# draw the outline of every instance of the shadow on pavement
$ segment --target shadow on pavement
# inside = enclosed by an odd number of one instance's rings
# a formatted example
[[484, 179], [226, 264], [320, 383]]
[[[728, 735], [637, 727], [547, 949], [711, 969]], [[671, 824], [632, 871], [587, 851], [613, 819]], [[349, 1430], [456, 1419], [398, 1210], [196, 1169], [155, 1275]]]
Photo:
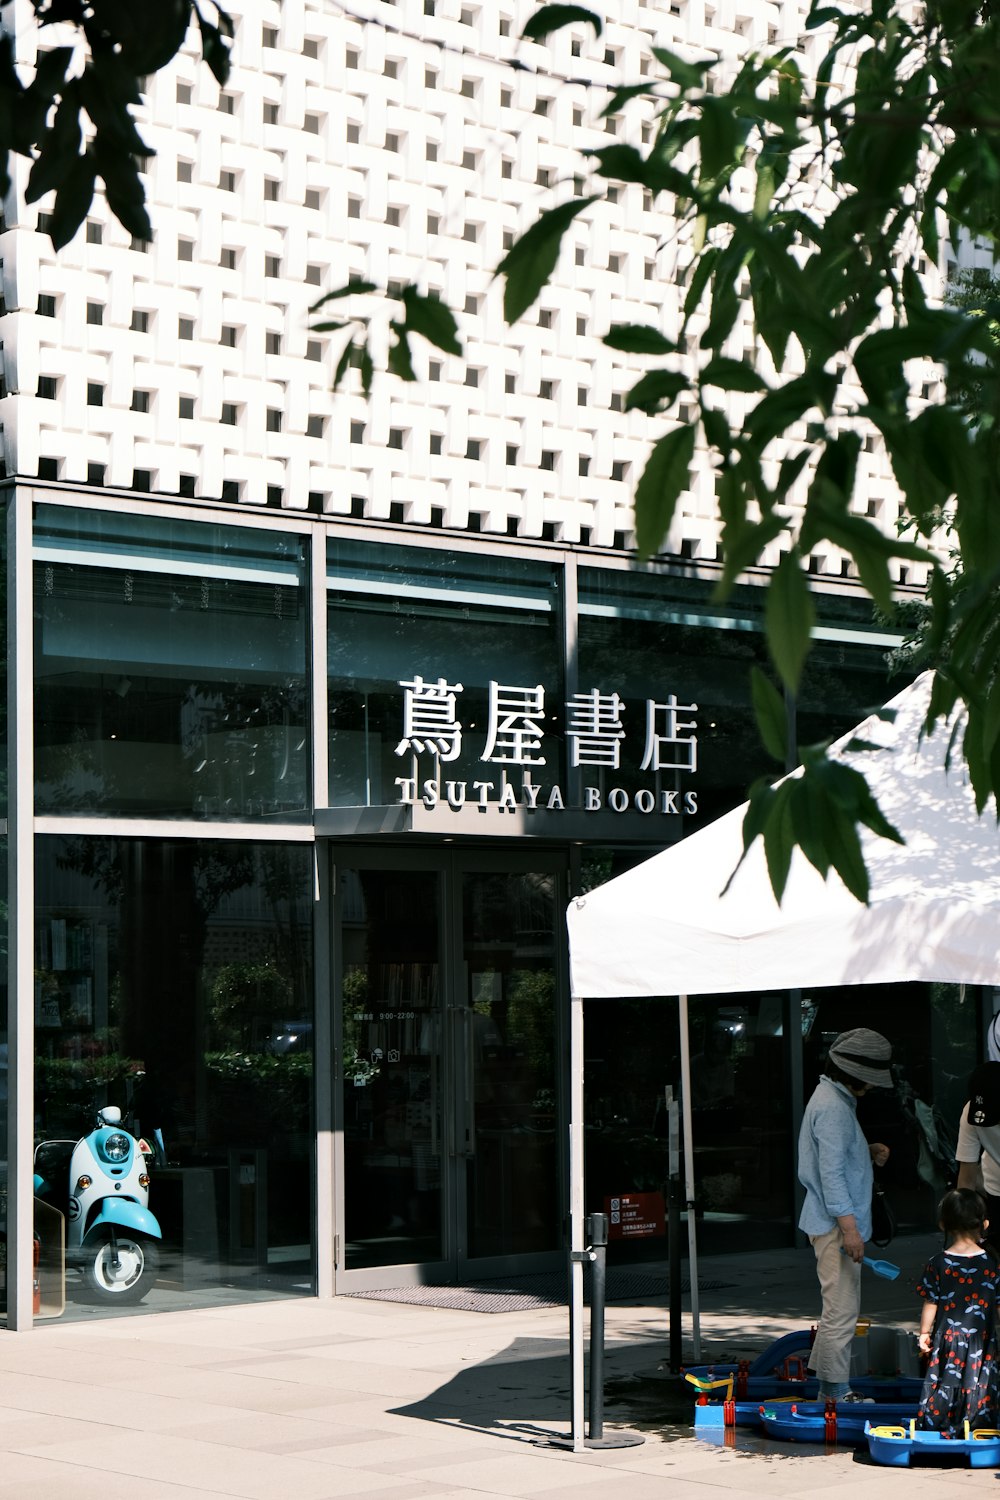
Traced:
[[[518, 1338], [500, 1353], [459, 1373], [427, 1398], [394, 1409], [394, 1413], [420, 1420], [502, 1434], [522, 1442], [539, 1442], [566, 1435], [571, 1425], [570, 1364], [566, 1340]], [[614, 1344], [605, 1351], [604, 1418], [609, 1427], [626, 1427], [639, 1431], [655, 1431], [664, 1438], [692, 1437], [690, 1390], [679, 1377], [661, 1378], [656, 1364], [663, 1347], [647, 1340], [640, 1345]]]

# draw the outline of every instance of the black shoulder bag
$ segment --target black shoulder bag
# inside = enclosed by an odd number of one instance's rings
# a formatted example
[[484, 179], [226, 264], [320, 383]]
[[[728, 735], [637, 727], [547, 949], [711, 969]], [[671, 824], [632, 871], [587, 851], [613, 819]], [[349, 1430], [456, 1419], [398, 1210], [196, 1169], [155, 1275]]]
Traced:
[[884, 1187], [876, 1174], [873, 1181], [872, 1214], [872, 1226], [871, 1241], [876, 1247], [883, 1248], [889, 1244], [894, 1237], [897, 1228], [894, 1214], [885, 1193]]

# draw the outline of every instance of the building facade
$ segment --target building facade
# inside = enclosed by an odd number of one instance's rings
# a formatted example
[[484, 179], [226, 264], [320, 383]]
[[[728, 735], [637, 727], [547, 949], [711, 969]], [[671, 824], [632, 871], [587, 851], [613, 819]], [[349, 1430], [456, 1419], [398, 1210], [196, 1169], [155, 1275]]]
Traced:
[[[133, 242], [98, 200], [76, 240], [56, 256], [18, 178], [1, 237], [8, 654], [7, 1323], [86, 1312], [88, 1291], [68, 1276], [63, 1300], [31, 1192], [35, 1146], [82, 1135], [107, 1103], [158, 1146], [149, 1199], [164, 1234], [150, 1310], [258, 1296], [308, 1295], [515, 1275], [563, 1264], [565, 1207], [566, 900], [732, 808], [769, 765], [754, 732], [748, 668], [765, 661], [761, 586], [772, 558], [720, 605], [713, 473], [699, 467], [659, 559], [636, 564], [631, 497], [654, 426], [622, 403], [636, 372], [598, 342], [611, 320], [676, 323], [679, 301], [662, 214], [631, 187], [581, 220], [529, 325], [506, 329], [490, 272], [585, 146], [607, 139], [601, 109], [621, 72], [643, 74], [648, 43], [715, 45], [727, 57], [798, 29], [796, 6], [626, 8], [597, 43], [515, 44], [530, 7], [407, 0], [366, 18], [310, 0], [235, 7], [234, 74], [221, 93], [192, 50], [149, 82], [139, 125], [152, 150], [144, 174], [156, 240]], [[896, 1037], [911, 1094], [946, 1119], [959, 1108], [986, 997], [905, 986], [890, 994], [759, 995], [693, 1003], [695, 1124], [708, 1246], [787, 1243], [794, 1232], [793, 1131], [826, 1037], [861, 1017]], [[666, 1089], [679, 1083], [677, 1024], [669, 1003], [594, 1006], [587, 1077], [589, 1207], [641, 1194], [641, 1231], [623, 1233], [620, 1256], [662, 1253]], [[331, 386], [342, 345], [310, 329], [309, 304], [350, 275], [439, 291], [463, 316], [466, 358], [427, 357], [418, 383]], [[902, 638], [874, 618], [857, 581], [836, 555], [815, 558], [817, 649], [790, 718], [800, 744], [841, 732], [891, 693], [887, 656]], [[899, 1131], [916, 1222], [933, 1198], [909, 1114], [885, 1125]], [[867, 512], [893, 526], [897, 504], [882, 454], [865, 453]], [[16, 7], [18, 61], [31, 68], [39, 37]], [[33, 1224], [46, 1273], [34, 1297]]]

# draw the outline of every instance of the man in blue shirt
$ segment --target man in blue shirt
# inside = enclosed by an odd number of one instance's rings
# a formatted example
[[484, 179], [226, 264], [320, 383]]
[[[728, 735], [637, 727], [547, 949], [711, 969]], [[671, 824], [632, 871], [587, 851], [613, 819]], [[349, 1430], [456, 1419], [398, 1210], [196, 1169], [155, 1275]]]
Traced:
[[874, 1165], [881, 1167], [889, 1157], [889, 1148], [882, 1143], [868, 1144], [857, 1121], [857, 1100], [872, 1087], [891, 1087], [891, 1045], [884, 1036], [864, 1027], [838, 1034], [829, 1050], [824, 1072], [805, 1109], [799, 1139], [798, 1174], [806, 1193], [798, 1227], [808, 1235], [815, 1252], [822, 1299], [822, 1312], [808, 1366], [818, 1377], [820, 1395], [838, 1400], [857, 1399], [849, 1389], [850, 1351], [860, 1311], [860, 1275], [866, 1240], [870, 1237]]

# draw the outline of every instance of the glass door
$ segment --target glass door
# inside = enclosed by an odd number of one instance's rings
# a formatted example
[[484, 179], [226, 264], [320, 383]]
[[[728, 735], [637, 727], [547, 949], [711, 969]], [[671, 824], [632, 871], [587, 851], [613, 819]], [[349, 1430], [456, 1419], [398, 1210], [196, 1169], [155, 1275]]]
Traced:
[[555, 922], [561, 883], [555, 870], [485, 870], [465, 867], [457, 875], [461, 898], [461, 984], [456, 1006], [463, 1073], [458, 1092], [459, 1208], [459, 1261], [483, 1273], [487, 1262], [500, 1262], [496, 1269], [513, 1269], [513, 1261], [554, 1251], [558, 1246], [559, 1206], [556, 1116], [556, 992]]
[[557, 1113], [556, 1042], [560, 964], [556, 937], [564, 904], [561, 865], [555, 860], [512, 861], [489, 855], [336, 849], [334, 999], [335, 1081], [342, 1148], [337, 1157], [338, 1288], [453, 1281], [537, 1269], [558, 1253], [560, 1213]]

